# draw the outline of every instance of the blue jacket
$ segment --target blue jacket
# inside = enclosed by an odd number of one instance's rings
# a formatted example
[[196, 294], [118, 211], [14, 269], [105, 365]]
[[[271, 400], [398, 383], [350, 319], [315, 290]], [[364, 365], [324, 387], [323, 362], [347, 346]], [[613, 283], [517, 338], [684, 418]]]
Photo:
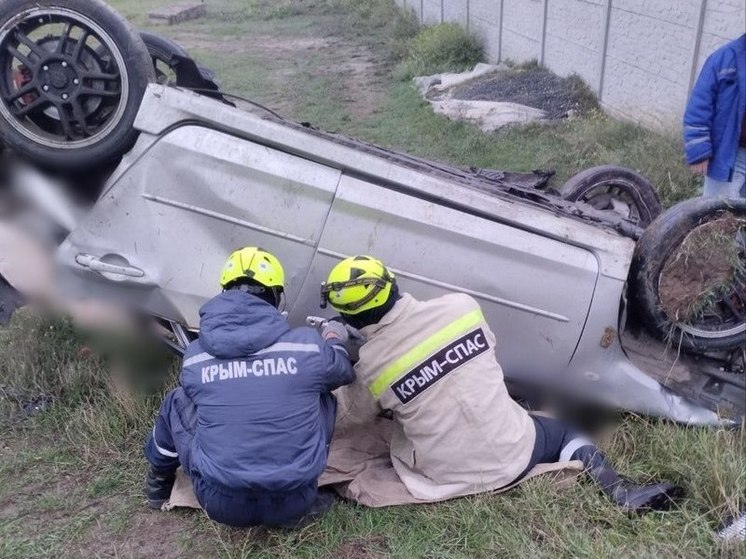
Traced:
[[190, 469], [209, 481], [231, 489], [290, 491], [317, 479], [325, 468], [327, 455], [324, 421], [321, 411], [320, 396], [354, 380], [353, 368], [344, 347], [325, 342], [316, 330], [308, 328], [290, 328], [285, 319], [274, 307], [252, 295], [238, 291], [228, 291], [217, 296], [203, 306], [200, 312], [200, 338], [191, 344], [185, 353], [181, 381], [182, 387], [197, 407], [197, 426], [190, 450]]
[[724, 45], [709, 56], [704, 65], [693, 89], [684, 116], [684, 138], [687, 163], [692, 164], [709, 159], [708, 176], [715, 180], [726, 181], [731, 180], [738, 148], [740, 132], [746, 110], [746, 33], [744, 35]]

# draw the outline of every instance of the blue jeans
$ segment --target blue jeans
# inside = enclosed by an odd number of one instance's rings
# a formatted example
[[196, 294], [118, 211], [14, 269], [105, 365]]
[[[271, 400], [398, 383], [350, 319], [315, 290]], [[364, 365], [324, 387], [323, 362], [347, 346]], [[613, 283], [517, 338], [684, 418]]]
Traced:
[[737, 152], [734, 169], [731, 181], [719, 181], [706, 176], [704, 182], [704, 189], [703, 196], [710, 197], [714, 197], [735, 198], [742, 197], [746, 198], [746, 148], [740, 147]]

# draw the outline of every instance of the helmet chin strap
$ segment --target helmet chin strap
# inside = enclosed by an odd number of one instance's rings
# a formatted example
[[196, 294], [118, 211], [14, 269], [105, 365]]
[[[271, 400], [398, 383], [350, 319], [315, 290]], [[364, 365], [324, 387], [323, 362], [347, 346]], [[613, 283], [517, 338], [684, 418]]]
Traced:
[[275, 298], [277, 304], [275, 305], [278, 310], [283, 316], [287, 317], [288, 313], [285, 310], [287, 301], [284, 292], [281, 288], [272, 288], [274, 292]]

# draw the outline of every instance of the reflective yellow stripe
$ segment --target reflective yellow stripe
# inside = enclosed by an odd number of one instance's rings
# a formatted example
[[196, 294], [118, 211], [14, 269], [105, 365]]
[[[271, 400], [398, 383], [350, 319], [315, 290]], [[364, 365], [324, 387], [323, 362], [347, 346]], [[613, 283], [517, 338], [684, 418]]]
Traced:
[[440, 348], [484, 321], [482, 310], [475, 310], [463, 316], [436, 333], [400, 357], [385, 369], [369, 386], [369, 390], [375, 398], [379, 398], [387, 388], [418, 363], [423, 361]]

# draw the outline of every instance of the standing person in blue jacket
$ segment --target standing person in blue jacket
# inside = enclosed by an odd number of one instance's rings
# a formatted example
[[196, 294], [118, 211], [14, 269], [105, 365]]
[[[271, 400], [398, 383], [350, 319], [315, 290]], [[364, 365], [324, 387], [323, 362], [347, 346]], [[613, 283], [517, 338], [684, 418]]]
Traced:
[[746, 33], [740, 37], [722, 46], [709, 56], [702, 69], [692, 92], [684, 117], [684, 142], [687, 162], [695, 173], [705, 175], [704, 196], [720, 196], [728, 198], [746, 197]]
[[233, 253], [224, 267], [220, 283], [224, 290], [200, 309], [200, 338], [189, 345], [184, 356], [181, 385], [166, 396], [144, 450], [150, 466], [145, 485], [150, 508], [158, 509], [169, 497], [179, 464], [190, 475], [198, 501], [212, 520], [240, 527], [257, 525], [293, 527], [326, 511], [333, 502], [331, 494], [318, 492], [317, 480], [325, 468], [335, 419], [336, 403], [331, 391], [354, 380], [354, 373], [346, 350], [347, 330], [338, 322], [331, 322], [321, 333], [309, 328], [290, 328], [279, 309], [283, 296], [284, 272], [278, 259], [260, 248], [247, 247]]

